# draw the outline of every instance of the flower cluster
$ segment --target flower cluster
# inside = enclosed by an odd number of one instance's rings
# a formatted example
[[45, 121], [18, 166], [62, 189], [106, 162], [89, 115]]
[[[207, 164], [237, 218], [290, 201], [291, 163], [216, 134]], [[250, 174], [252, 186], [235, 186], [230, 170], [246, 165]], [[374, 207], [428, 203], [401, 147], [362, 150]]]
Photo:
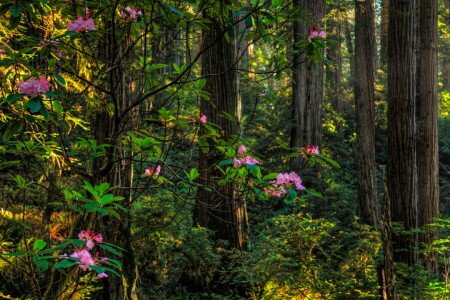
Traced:
[[[70, 255], [71, 258], [75, 258], [79, 260], [78, 264], [80, 268], [84, 271], [92, 271], [91, 266], [95, 265], [99, 265], [104, 262], [108, 261], [108, 258], [100, 258], [98, 251], [94, 256], [88, 251], [94, 248], [94, 242], [100, 243], [104, 242], [101, 234], [95, 235], [94, 230], [90, 230], [84, 231], [83, 229], [78, 236], [79, 240], [86, 241], [86, 246], [80, 249], [78, 248], [74, 253]], [[108, 277], [107, 273], [101, 273], [96, 276], [100, 278]], [[61, 257], [65, 258], [68, 256], [63, 254]]]
[[6, 50], [2, 49], [0, 49], [0, 54], [5, 54], [6, 52]]
[[84, 17], [86, 18], [80, 17], [76, 17], [78, 18], [71, 23], [69, 21], [67, 29], [69, 31], [80, 32], [84, 32], [90, 30], [96, 30], [95, 26], [94, 21], [92, 18]]
[[240, 155], [236, 157], [234, 157], [233, 161], [235, 162], [233, 165], [234, 168], [236, 168], [240, 165], [245, 164], [255, 165], [256, 164], [260, 164], [260, 162], [254, 158], [248, 155], [245, 155], [245, 154], [247, 150], [245, 146], [246, 145], [240, 145], [237, 152], [242, 155]]
[[315, 39], [313, 38], [318, 37], [325, 38], [325, 32], [319, 29], [319, 27], [310, 27], [308, 32], [310, 39]]
[[120, 16], [121, 16], [122, 19], [127, 19], [125, 18], [129, 17], [134, 20], [132, 21], [137, 21], [139, 16], [142, 16], [142, 12], [141, 10], [133, 9], [129, 6], [125, 7], [125, 9], [128, 13], [128, 14], [122, 11]]
[[[207, 116], [202, 113], [200, 113], [199, 116], [199, 122], [204, 123], [208, 122], [207, 121]], [[190, 122], [195, 123], [198, 121], [195, 118], [191, 117], [189, 119]]]
[[264, 188], [264, 193], [267, 194], [278, 197], [288, 192], [285, 190], [295, 186], [296, 190], [302, 190], [306, 188], [302, 185], [302, 181], [299, 175], [294, 172], [290, 173], [280, 173], [276, 176], [276, 180], [270, 182], [271, 186]]
[[26, 82], [22, 81], [21, 79], [18, 86], [19, 88], [21, 93], [27, 94], [33, 97], [35, 97], [40, 93], [44, 93], [48, 91], [50, 87], [50, 84], [45, 77], [41, 76], [38, 80], [33, 77], [32, 77]]
[[304, 152], [301, 153], [304, 158], [305, 158], [312, 155], [310, 154], [319, 154], [319, 147], [317, 146], [307, 145], [305, 149], [305, 147], [300, 148], [306, 150], [306, 153]]
[[154, 167], [148, 167], [145, 171], [144, 175], [151, 176], [157, 176], [159, 175], [161, 170], [161, 166], [159, 164], [156, 168]]

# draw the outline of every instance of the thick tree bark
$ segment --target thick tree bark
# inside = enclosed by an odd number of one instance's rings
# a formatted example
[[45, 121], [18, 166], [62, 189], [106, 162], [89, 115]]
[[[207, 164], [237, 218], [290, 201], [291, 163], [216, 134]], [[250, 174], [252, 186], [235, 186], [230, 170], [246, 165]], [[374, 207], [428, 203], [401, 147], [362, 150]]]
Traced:
[[[323, 80], [323, 63], [304, 62], [306, 58], [304, 55], [297, 55], [294, 59], [293, 90], [292, 99], [293, 121], [292, 119], [291, 139], [290, 143], [291, 147], [301, 147], [309, 145], [321, 146], [322, 140], [322, 118]], [[320, 27], [325, 14], [325, 1], [321, 0], [307, 1], [298, 0], [296, 1], [301, 13], [310, 13], [309, 19], [315, 24], [309, 24], [303, 21], [298, 21], [294, 22], [294, 43], [303, 38], [303, 35], [307, 35], [310, 26], [316, 26]], [[302, 162], [300, 157], [296, 157], [290, 160], [291, 170], [298, 172], [302, 169]], [[317, 173], [317, 170], [311, 170], [307, 173]]]
[[[415, 41], [415, 0], [410, 1], [398, 0], [389, 0], [389, 31], [388, 64], [388, 150], [387, 179], [388, 195], [391, 202], [391, 210], [392, 222], [396, 222], [406, 230], [416, 229], [418, 224], [417, 199], [417, 186], [415, 120], [415, 100], [416, 78], [415, 55], [416, 48]], [[418, 260], [417, 250], [418, 244], [417, 234], [413, 233], [407, 234], [398, 233], [393, 235], [394, 261], [415, 265]]]
[[374, 98], [375, 48], [375, 0], [355, 0], [355, 92], [357, 148], [358, 178], [358, 215], [363, 223], [373, 226], [377, 225], [376, 185], [375, 154], [375, 128], [374, 107], [375, 103]]
[[[208, 120], [220, 126], [222, 139], [228, 141], [231, 147], [237, 142], [233, 136], [238, 134], [239, 127], [237, 122], [224, 117], [223, 112], [228, 113], [239, 121], [241, 116], [238, 76], [236, 68], [237, 64], [235, 28], [227, 31], [230, 40], [225, 37], [226, 26], [206, 13], [205, 16], [211, 20], [210, 29], [203, 32], [203, 41], [202, 48], [204, 52], [202, 58], [202, 74], [208, 80], [204, 88], [210, 95], [210, 101], [203, 101], [200, 106], [201, 112], [207, 116]], [[220, 175], [214, 166], [225, 158], [215, 147], [214, 141], [210, 140], [208, 149], [203, 148], [200, 152], [200, 167], [201, 183], [213, 190], [202, 188], [198, 190], [193, 219], [195, 225], [199, 225], [215, 231], [215, 238], [228, 241], [230, 246], [242, 250], [246, 248], [247, 224], [247, 212], [245, 200], [241, 197], [236, 185], [231, 183], [220, 186], [215, 182]]]
[[[439, 217], [438, 142], [438, 121], [437, 66], [437, 48], [438, 44], [437, 33], [437, 28], [438, 4], [436, 0], [420, 0], [418, 54], [418, 74], [417, 121], [417, 155], [419, 190], [419, 226], [425, 231], [419, 235], [420, 243], [431, 244], [437, 237], [437, 231], [430, 228], [425, 228], [427, 224], [433, 223], [433, 218]], [[422, 257], [422, 260], [429, 271], [437, 272], [437, 262], [433, 254]]]

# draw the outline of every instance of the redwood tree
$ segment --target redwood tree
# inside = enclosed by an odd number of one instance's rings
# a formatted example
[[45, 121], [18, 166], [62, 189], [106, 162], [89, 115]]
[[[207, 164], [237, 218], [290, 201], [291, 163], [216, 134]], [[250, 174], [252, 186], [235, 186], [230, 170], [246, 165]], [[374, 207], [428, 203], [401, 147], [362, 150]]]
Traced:
[[[418, 91], [417, 104], [417, 159], [419, 187], [419, 225], [424, 231], [419, 235], [421, 243], [431, 244], [437, 236], [437, 231], [430, 228], [425, 228], [427, 224], [433, 223], [433, 218], [439, 217], [438, 143], [438, 112], [437, 77], [437, 27], [438, 5], [437, 0], [420, 0], [419, 26], [417, 72], [418, 77], [417, 84]], [[437, 271], [437, 264], [432, 255], [423, 257], [424, 263], [428, 270], [433, 271]]]
[[[389, 7], [388, 73], [388, 138], [387, 187], [388, 195], [390, 202], [392, 222], [395, 222], [406, 230], [412, 230], [417, 228], [418, 222], [417, 208], [418, 204], [417, 199], [416, 141], [415, 131], [416, 123], [415, 117], [416, 61], [415, 53], [416, 49], [415, 36], [415, 16], [416, 8], [415, 1], [389, 0]], [[417, 264], [417, 252], [418, 242], [416, 233], [393, 233], [393, 239], [394, 261], [413, 265]]]
[[375, 151], [374, 101], [374, 81], [375, 59], [375, 24], [374, 20], [375, 0], [355, 0], [355, 92], [357, 148], [356, 150], [358, 167], [358, 214], [363, 223], [373, 226], [377, 226], [376, 188]]
[[[210, 100], [201, 102], [200, 108], [202, 113], [207, 116], [209, 120], [220, 127], [220, 141], [228, 144], [228, 147], [232, 147], [236, 144], [239, 127], [240, 111], [240, 101], [237, 62], [236, 30], [236, 25], [230, 27], [230, 22], [225, 22], [214, 15], [213, 10], [218, 10], [213, 6], [204, 12], [204, 17], [212, 21], [208, 29], [203, 30], [202, 55], [202, 74], [207, 80], [204, 90], [210, 94]], [[245, 199], [241, 198], [235, 184], [229, 183], [220, 186], [216, 184], [214, 178], [221, 175], [214, 166], [225, 157], [216, 147], [219, 141], [210, 139], [208, 141], [210, 147], [201, 147], [200, 154], [200, 171], [201, 183], [210, 188], [199, 188], [193, 218], [195, 224], [215, 231], [215, 238], [228, 241], [230, 246], [240, 249], [245, 249], [245, 243], [247, 228], [247, 212]], [[231, 22], [232, 14], [230, 10], [227, 16]], [[221, 3], [213, 3], [224, 9], [222, 1]], [[225, 113], [234, 118], [226, 118]]]

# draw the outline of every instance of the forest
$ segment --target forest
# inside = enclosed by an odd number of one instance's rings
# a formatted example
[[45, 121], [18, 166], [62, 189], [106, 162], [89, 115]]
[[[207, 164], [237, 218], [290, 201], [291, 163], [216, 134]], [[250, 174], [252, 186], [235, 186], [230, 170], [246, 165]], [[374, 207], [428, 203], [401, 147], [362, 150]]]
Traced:
[[104, 300], [171, 299], [264, 299], [450, 299], [450, 0], [0, 0], [0, 299], [100, 299]]

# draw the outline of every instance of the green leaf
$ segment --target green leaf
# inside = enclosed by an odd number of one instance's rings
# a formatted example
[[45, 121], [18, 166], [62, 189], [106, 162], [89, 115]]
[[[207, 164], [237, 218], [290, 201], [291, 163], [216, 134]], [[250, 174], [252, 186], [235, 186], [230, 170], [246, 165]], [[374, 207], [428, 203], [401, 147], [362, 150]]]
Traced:
[[57, 74], [55, 74], [56, 79], [63, 85], [66, 85], [66, 81], [65, 80], [61, 75]]
[[56, 251], [61, 250], [67, 247], [69, 245], [64, 243], [64, 244], [59, 245], [55, 247], [44, 250], [40, 253], [44, 254], [51, 253]]
[[28, 102], [28, 106], [31, 113], [35, 113], [39, 111], [41, 108], [41, 103], [39, 99], [33, 98]]
[[192, 182], [194, 180], [200, 175], [197, 169], [196, 168], [192, 168], [194, 169], [191, 169], [189, 176], [189, 178]]
[[180, 10], [169, 4], [165, 2], [161, 2], [163, 3], [167, 6], [174, 12], [179, 15], [184, 16], [184, 15]]
[[22, 120], [19, 120], [14, 122], [14, 121], [9, 123], [3, 135], [3, 140], [6, 141], [10, 140], [11, 136], [12, 137], [22, 130], [23, 126], [23, 124]]
[[59, 262], [53, 266], [56, 268], [65, 268], [73, 266], [77, 264], [77, 263], [74, 258], [69, 258], [71, 259], [64, 259]]
[[222, 160], [224, 161], [221, 161], [217, 164], [220, 166], [222, 166], [226, 164], [233, 164], [236, 162], [233, 160]]
[[268, 180], [275, 179], [279, 173], [270, 173], [266, 175], [261, 179], [264, 180]]
[[150, 71], [157, 69], [168, 67], [168, 65], [166, 64], [157, 64], [153, 65], [147, 65], [145, 68], [145, 70], [149, 72]]
[[23, 97], [27, 95], [25, 94], [10, 94], [5, 100], [10, 103], [14, 102]]
[[35, 252], [36, 252], [44, 248], [47, 244], [45, 241], [40, 240], [36, 240], [34, 243], [34, 244], [33, 248]]
[[121, 253], [115, 249], [109, 246], [104, 244], [105, 243], [98, 243], [97, 245], [99, 246], [120, 257], [122, 257], [122, 253]]
[[16, 18], [20, 15], [22, 11], [22, 7], [20, 5], [16, 4], [12, 6], [11, 6], [10, 10], [12, 17]]

